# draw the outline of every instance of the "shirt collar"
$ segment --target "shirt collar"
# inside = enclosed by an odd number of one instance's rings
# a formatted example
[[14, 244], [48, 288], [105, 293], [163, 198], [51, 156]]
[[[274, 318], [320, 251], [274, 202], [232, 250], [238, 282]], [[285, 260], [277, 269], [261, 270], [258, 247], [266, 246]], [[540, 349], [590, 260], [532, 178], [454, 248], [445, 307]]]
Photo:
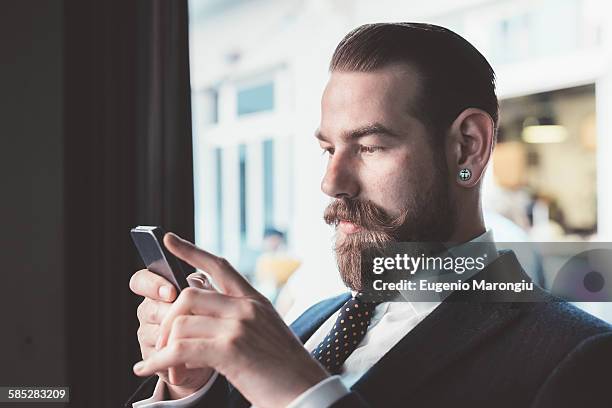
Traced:
[[[479, 255], [483, 255], [484, 259], [483, 263], [484, 267], [480, 269], [476, 269], [470, 274], [463, 274], [467, 279], [479, 272], [497, 257], [498, 253], [492, 230], [488, 229], [484, 233], [465, 243], [448, 248], [448, 252], [455, 257], [463, 257]], [[475, 251], [479, 252], [476, 255]]]

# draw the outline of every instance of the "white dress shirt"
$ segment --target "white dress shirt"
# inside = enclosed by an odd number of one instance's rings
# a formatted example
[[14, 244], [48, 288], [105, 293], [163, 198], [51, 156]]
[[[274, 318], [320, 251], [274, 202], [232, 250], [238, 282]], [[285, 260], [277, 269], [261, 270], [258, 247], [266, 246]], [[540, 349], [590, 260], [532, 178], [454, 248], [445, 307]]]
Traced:
[[[307, 390], [290, 403], [286, 408], [316, 408], [327, 407], [349, 393], [349, 388], [380, 359], [439, 305], [441, 301], [424, 302], [393, 301], [380, 303], [374, 310], [366, 334], [361, 342], [344, 363], [340, 374], [329, 377]], [[217, 377], [216, 372], [205, 385], [193, 394], [178, 400], [162, 401], [164, 390], [164, 383], [159, 379], [151, 398], [133, 403], [133, 408], [156, 408], [161, 407], [184, 408], [193, 407], [212, 386]], [[332, 313], [330, 317], [324, 322], [306, 342], [304, 346], [309, 352], [316, 348], [329, 332], [335, 323], [337, 313]], [[469, 242], [489, 245], [478, 245], [479, 250], [485, 249], [487, 255], [484, 263], [484, 267], [498, 256], [492, 234], [489, 230]], [[464, 256], [469, 255], [470, 246], [463, 244], [451, 248], [447, 251], [454, 256]], [[463, 273], [462, 278], [467, 279], [481, 270], [475, 269], [468, 273]]]

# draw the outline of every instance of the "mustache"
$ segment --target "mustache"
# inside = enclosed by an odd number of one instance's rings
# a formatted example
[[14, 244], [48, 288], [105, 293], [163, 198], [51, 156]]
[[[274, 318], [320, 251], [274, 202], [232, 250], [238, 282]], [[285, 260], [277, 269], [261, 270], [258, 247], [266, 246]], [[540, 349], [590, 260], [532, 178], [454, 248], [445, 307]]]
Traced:
[[326, 208], [324, 214], [324, 221], [329, 225], [337, 226], [341, 220], [347, 221], [357, 225], [366, 230], [392, 234], [398, 230], [404, 223], [407, 216], [407, 211], [403, 211], [398, 217], [390, 217], [385, 211], [369, 200], [341, 198], [333, 200]]
[[324, 214], [324, 220], [329, 225], [337, 226], [340, 221], [348, 221], [361, 227], [360, 231], [345, 237], [341, 240], [336, 240], [334, 247], [337, 262], [341, 277], [346, 285], [356, 291], [368, 286], [369, 275], [362, 272], [362, 254], [365, 250], [374, 251], [369, 254], [383, 253], [386, 244], [398, 239], [400, 228], [407, 217], [407, 210], [400, 217], [391, 217], [382, 209], [368, 200], [342, 198], [333, 200], [326, 208]]

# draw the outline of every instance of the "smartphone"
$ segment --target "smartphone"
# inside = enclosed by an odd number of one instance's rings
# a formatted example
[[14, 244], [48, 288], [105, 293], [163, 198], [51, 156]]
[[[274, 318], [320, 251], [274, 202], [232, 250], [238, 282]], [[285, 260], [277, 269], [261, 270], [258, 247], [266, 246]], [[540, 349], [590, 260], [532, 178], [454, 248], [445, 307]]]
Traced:
[[163, 244], [164, 230], [158, 226], [138, 226], [130, 230], [131, 236], [144, 263], [147, 269], [163, 277], [174, 285], [178, 294], [183, 289], [189, 286], [186, 275], [177, 258], [167, 250]]

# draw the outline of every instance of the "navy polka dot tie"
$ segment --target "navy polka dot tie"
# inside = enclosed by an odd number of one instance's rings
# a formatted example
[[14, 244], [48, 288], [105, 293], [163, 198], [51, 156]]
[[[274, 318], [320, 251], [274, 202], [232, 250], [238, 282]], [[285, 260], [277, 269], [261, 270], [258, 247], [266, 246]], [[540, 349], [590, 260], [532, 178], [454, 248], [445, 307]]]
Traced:
[[344, 362], [348, 357], [357, 347], [365, 335], [374, 309], [378, 303], [374, 302], [364, 302], [357, 297], [353, 297], [342, 306], [338, 313], [336, 321], [331, 330], [321, 343], [310, 354], [321, 363], [331, 374], [335, 374], [339, 373]]

